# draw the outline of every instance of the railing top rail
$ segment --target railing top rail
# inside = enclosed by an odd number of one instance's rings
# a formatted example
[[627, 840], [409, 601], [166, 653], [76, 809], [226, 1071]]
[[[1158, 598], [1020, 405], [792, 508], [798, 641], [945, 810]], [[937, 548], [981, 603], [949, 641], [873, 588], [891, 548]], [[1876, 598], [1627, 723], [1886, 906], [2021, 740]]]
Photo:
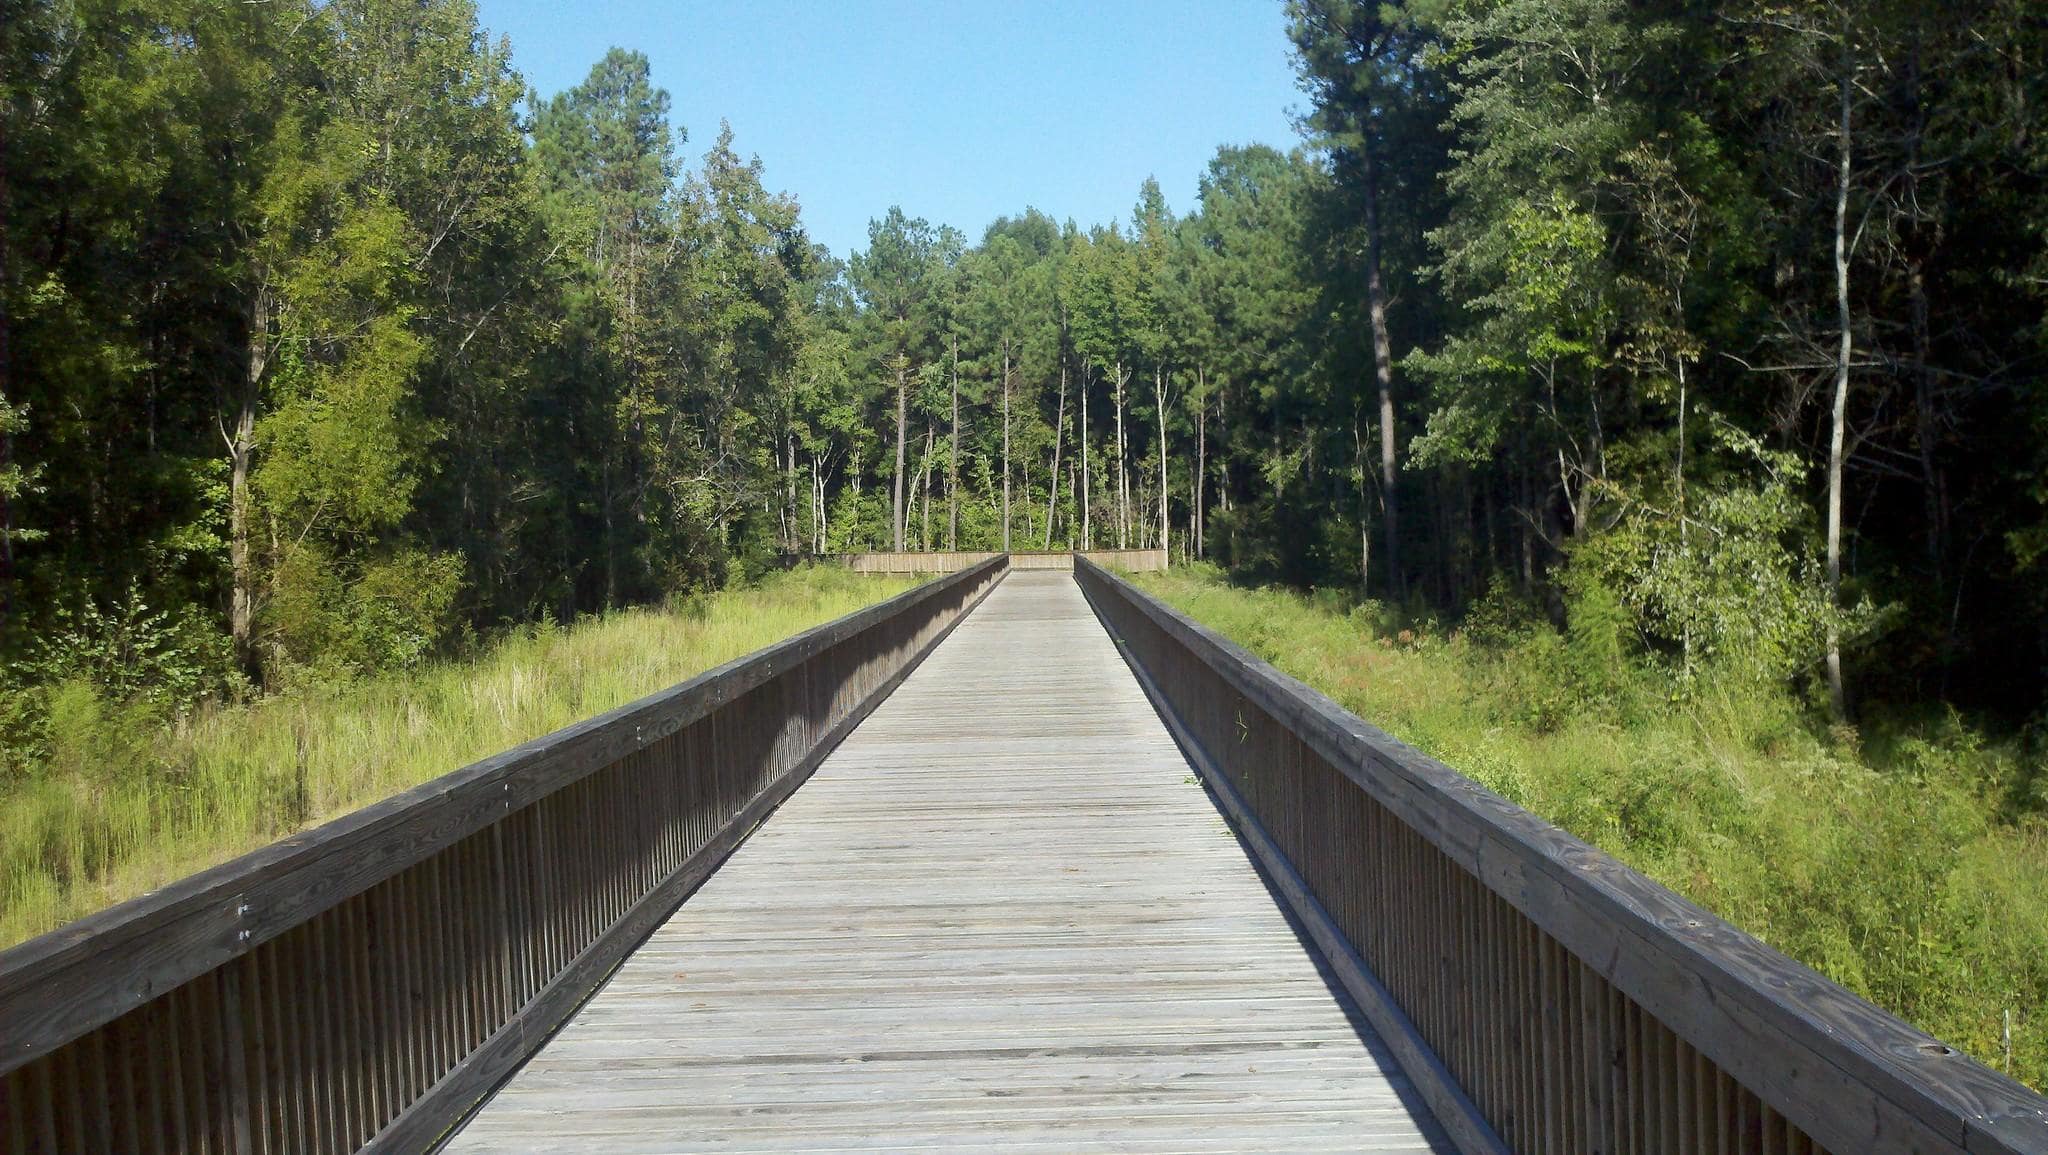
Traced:
[[[2048, 1099], [1926, 1034], [1615, 859], [1365, 722], [1311, 688], [1139, 589], [1116, 572], [1081, 558], [1076, 567], [1111, 586], [1245, 696], [1443, 852], [1711, 1058], [1727, 1066], [1756, 1066], [1758, 1049], [1778, 1049], [1771, 1096], [1812, 1134], [1869, 1135], [1872, 1150], [1910, 1131], [1886, 1125], [1891, 1111], [1968, 1151], [2048, 1152]], [[1845, 1099], [1844, 1086], [1868, 1092]]]
[[674, 686], [540, 737], [156, 890], [93, 914], [0, 953], [0, 1073], [6, 1072], [255, 947], [520, 808], [679, 730], [789, 668], [916, 604], [1006, 564], [1000, 554], [712, 669]]

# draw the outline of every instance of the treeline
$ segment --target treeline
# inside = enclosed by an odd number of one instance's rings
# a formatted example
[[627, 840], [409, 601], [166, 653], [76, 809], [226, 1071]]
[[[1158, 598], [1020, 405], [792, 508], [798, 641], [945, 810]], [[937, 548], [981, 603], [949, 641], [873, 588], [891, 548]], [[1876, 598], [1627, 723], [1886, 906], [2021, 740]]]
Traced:
[[[1691, 679], [1703, 672], [1805, 685], [1841, 719], [1862, 700], [1891, 706], [1951, 699], [2023, 716], [2041, 709], [2048, 645], [2048, 394], [2041, 389], [2048, 262], [2048, 143], [2040, 130], [2048, 20], [2030, 3], [1624, 3], [1619, 0], [1483, 0], [1402, 4], [1298, 0], [1288, 14], [1342, 232], [1325, 233], [1323, 250], [1351, 261], [1328, 305], [1352, 339], [1318, 346], [1358, 388], [1330, 390], [1339, 405], [1377, 416], [1377, 461], [1322, 439], [1321, 458], [1380, 479], [1356, 520], [1378, 520], [1387, 538], [1385, 588], [1455, 612], [1493, 594], [1537, 602], [1558, 622], [1619, 609], [1624, 642]], [[1272, 566], [1295, 580], [1328, 576], [1335, 558], [1280, 549]], [[1309, 428], [1344, 429], [1330, 408]]]
[[213, 3], [208, 0], [34, 1], [7, 5], [0, 257], [0, 641], [12, 691], [6, 762], [33, 758], [37, 687], [84, 677], [116, 700], [147, 699], [175, 713], [201, 698], [409, 664], [501, 624], [570, 615], [720, 582], [749, 552], [773, 551], [779, 446], [828, 274], [798, 223], [795, 201], [763, 190], [758, 167], [722, 132], [692, 168], [643, 55], [612, 51], [580, 86], [545, 101], [529, 96], [504, 44], [486, 38], [465, 0]]
[[1148, 182], [1127, 220], [1083, 230], [1031, 212], [993, 223], [977, 245], [892, 210], [817, 315], [845, 349], [805, 384], [823, 390], [786, 461], [791, 492], [811, 487], [811, 547], [1155, 545], [1220, 561], [1243, 578], [1363, 590], [1394, 619], [1460, 621], [1472, 612], [1612, 624], [1618, 656], [1669, 669], [1680, 692], [1704, 678], [1793, 688], [1836, 719], [1949, 700], [2019, 719], [2038, 715], [2048, 683], [2048, 327], [2048, 138], [2041, 132], [2048, 22], [2028, 4], [1644, 4], [1610, 0], [1295, 0], [1284, 11], [1308, 103], [1306, 148], [1221, 147], [1179, 216]]
[[2048, 27], [2026, 2], [1625, 4], [1622, 0], [1296, 0], [1284, 12], [1309, 100], [1305, 148], [1222, 147], [1178, 214], [1148, 182], [1128, 219], [1086, 228], [1027, 210], [970, 237], [892, 208], [844, 264], [806, 238], [797, 209], [723, 133], [694, 165], [643, 56], [614, 50], [568, 93], [534, 97], [461, 0], [216, 5], [192, 0], [17, 0], [7, 7], [0, 288], [0, 657], [8, 662], [11, 750], [27, 749], [40, 687], [86, 678], [112, 697], [175, 710], [199, 698], [407, 663], [508, 624], [651, 600], [808, 555], [860, 549], [1165, 545], [1257, 579], [1361, 589], [1397, 618], [1611, 619], [1630, 652], [1678, 674], [1796, 686], [1845, 717], [1864, 703], [1951, 699], [2023, 717], [2039, 709], [2048, 654], [2048, 396], [2042, 393]]

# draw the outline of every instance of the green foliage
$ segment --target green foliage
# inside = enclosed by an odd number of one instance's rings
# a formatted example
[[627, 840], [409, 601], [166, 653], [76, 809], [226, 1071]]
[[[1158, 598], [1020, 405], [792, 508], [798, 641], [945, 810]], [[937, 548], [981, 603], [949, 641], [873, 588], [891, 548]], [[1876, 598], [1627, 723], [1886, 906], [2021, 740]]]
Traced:
[[1631, 632], [1676, 667], [1683, 680], [1704, 669], [1714, 678], [1776, 688], [1817, 669], [1829, 620], [1841, 623], [1853, 638], [1875, 627], [1877, 615], [1867, 607], [1849, 615], [1832, 608], [1825, 595], [1812, 510], [1792, 487], [1799, 469], [1791, 454], [1773, 453], [1723, 425], [1715, 433], [1745, 470], [1723, 469], [1710, 485], [1692, 484], [1689, 504], [1660, 468], [1668, 458], [1668, 441], [1645, 444], [1646, 454], [1618, 447], [1613, 460], [1633, 481], [1609, 479], [1602, 488], [1618, 509], [1611, 525], [1574, 544], [1568, 574], [1618, 592], [1632, 614]]
[[1425, 630], [1390, 638], [1315, 596], [1227, 587], [1214, 570], [1143, 576], [1153, 591], [1369, 720], [1734, 922], [1855, 991], [1995, 1066], [2004, 1066], [2003, 1016], [2013, 1014], [2012, 1072], [2037, 1086], [2048, 1083], [2048, 828], [2038, 810], [2018, 816], [2003, 801], [2039, 755], [2018, 741], [1996, 739], [1952, 713], [1873, 734], [1863, 754], [1840, 748], [1799, 699], [1743, 670], [1701, 672], [1676, 708], [1654, 707], [1674, 677], [1626, 644], [1634, 616], [1598, 582], [1577, 587], [1562, 634], [1498, 588], [1465, 632], [1443, 639]]
[[307, 675], [330, 678], [415, 667], [444, 642], [454, 625], [451, 612], [460, 591], [463, 576], [460, 558], [409, 549], [350, 568], [311, 544], [292, 551], [278, 569], [274, 594], [265, 612], [266, 633], [275, 647], [284, 680]]
[[49, 633], [35, 641], [24, 655], [0, 672], [0, 781], [17, 780], [54, 768], [59, 772], [118, 772], [138, 764], [132, 756], [156, 729], [234, 696], [242, 690], [228, 641], [211, 617], [188, 605], [164, 610], [152, 607], [134, 585], [109, 609], [90, 602], [56, 608]]
[[[20, 497], [33, 491], [36, 476], [6, 454], [0, 454], [0, 508], [11, 508]], [[25, 406], [12, 405], [0, 394], [0, 444], [11, 444], [13, 438], [28, 429], [28, 414]], [[14, 523], [11, 518], [0, 524], [0, 549], [10, 550], [43, 537], [41, 531]]]
[[235, 689], [228, 646], [211, 617], [188, 605], [165, 610], [151, 606], [138, 587], [131, 586], [126, 595], [108, 610], [90, 602], [57, 609], [53, 627], [14, 668], [15, 674], [43, 684], [79, 683], [114, 701], [139, 704], [162, 717], [180, 716], [208, 702], [231, 696]]
[[[93, 677], [119, 652], [134, 652], [136, 634], [149, 634], [133, 622], [105, 627], [125, 632], [127, 651], [110, 637], [92, 634], [95, 658], [42, 690], [47, 745], [32, 767], [0, 780], [0, 944], [8, 944], [228, 858], [318, 821], [655, 691], [813, 625], [909, 588], [908, 579], [862, 577], [837, 568], [809, 568], [768, 578], [757, 588], [715, 594], [671, 611], [631, 610], [562, 627], [549, 620], [498, 640], [469, 662], [426, 660], [406, 671], [344, 681], [299, 680], [289, 691], [235, 706], [210, 705], [184, 717], [149, 693], [124, 695], [119, 685]], [[411, 582], [432, 582], [446, 560], [425, 558], [393, 561], [384, 577], [365, 577], [363, 597], [422, 598], [399, 588]]]

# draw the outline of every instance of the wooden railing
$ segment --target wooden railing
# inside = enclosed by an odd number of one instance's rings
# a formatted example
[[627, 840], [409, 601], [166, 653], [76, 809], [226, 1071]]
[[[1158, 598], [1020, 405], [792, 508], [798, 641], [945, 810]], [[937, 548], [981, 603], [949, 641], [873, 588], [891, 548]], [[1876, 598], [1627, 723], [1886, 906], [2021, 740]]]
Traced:
[[1597, 1152], [2048, 1152], [2048, 1100], [1942, 1044], [1600, 852], [1393, 739], [1100, 567], [1081, 561], [1076, 578], [1239, 831], [1462, 1150], [1576, 1154]]
[[[944, 551], [898, 551], [840, 555], [840, 562], [856, 572], [901, 574], [946, 573], [999, 556], [995, 553]], [[1111, 568], [1132, 572], [1167, 569], [1168, 551], [1156, 549], [1069, 551], [1014, 551], [1008, 554], [1012, 569], [1038, 569], [1071, 570], [1077, 556]]]
[[8, 1152], [135, 1152], [306, 1153], [426, 1149], [541, 1043], [1003, 576], [999, 556], [602, 716], [566, 729], [0, 954], [0, 1148]]
[[1086, 551], [1076, 556], [1104, 567], [1129, 572], [1140, 572], [1164, 570], [1168, 568], [1168, 553], [1164, 548], [1109, 550]]
[[1073, 553], [1066, 551], [1015, 551], [1009, 554], [1012, 570], [1042, 570], [1071, 571], [1073, 567]]
[[858, 573], [905, 574], [949, 573], [1002, 556], [998, 553], [969, 551], [884, 551], [839, 555], [840, 563]]

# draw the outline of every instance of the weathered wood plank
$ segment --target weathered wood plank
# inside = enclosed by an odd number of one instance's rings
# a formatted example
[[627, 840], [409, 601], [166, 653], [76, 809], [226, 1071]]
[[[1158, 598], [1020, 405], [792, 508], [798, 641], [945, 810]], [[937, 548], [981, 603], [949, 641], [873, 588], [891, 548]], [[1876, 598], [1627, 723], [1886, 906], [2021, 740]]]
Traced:
[[1392, 1058], [1283, 914], [1065, 573], [1014, 573], [621, 968], [608, 985], [450, 1141], [449, 1151], [963, 1149], [1287, 1150], [1422, 1151], [1449, 1149]]

